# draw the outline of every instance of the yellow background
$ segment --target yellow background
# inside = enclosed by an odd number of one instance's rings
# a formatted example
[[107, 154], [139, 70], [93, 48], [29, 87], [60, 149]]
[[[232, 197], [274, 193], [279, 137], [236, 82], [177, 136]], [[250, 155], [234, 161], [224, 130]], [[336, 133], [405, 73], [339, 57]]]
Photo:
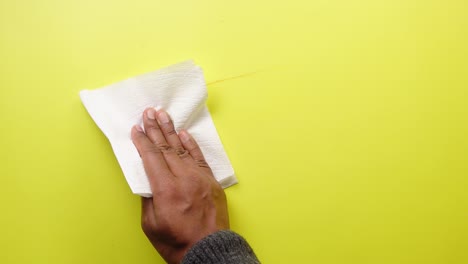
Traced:
[[[238, 175], [239, 184], [227, 190], [232, 228], [246, 237], [263, 263], [468, 263], [468, 3], [464, 0], [391, 0], [230, 1], [80, 0], [0, 0], [0, 263], [163, 263], [141, 231], [139, 224], [139, 198], [131, 194], [107, 140], [88, 115], [77, 96], [80, 89], [95, 88], [188, 59], [193, 59], [204, 68], [209, 92], [208, 105], [226, 150]], [[242, 77], [216, 82], [238, 75]]]

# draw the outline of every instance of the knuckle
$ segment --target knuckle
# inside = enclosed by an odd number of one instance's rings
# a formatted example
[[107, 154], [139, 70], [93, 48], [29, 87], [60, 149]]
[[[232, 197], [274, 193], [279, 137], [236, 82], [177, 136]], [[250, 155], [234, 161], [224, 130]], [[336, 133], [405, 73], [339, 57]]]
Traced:
[[150, 154], [152, 154], [161, 153], [161, 152], [160, 148], [159, 148], [152, 144], [145, 146], [141, 151], [141, 153]]
[[177, 134], [175, 130], [175, 128], [172, 121], [171, 122], [163, 124], [161, 124], [162, 128], [164, 131], [166, 135], [172, 135]]
[[176, 150], [177, 155], [182, 156], [186, 155], [187, 153], [188, 155], [188, 151], [183, 148], [181, 147], [183, 146], [178, 145], [180, 146], [176, 146], [175, 148], [175, 152]]
[[209, 166], [207, 162], [203, 159], [197, 159], [195, 160], [198, 166], [201, 167], [205, 168], [209, 168]]
[[187, 148], [188, 150], [188, 151], [192, 152], [197, 150], [198, 149], [200, 148], [196, 145], [192, 145]]
[[144, 124], [146, 125], [146, 128], [145, 129], [149, 131], [154, 130], [152, 131], [157, 131], [161, 130], [161, 129], [157, 123], [155, 122], [152, 122]]
[[190, 153], [189, 155], [188, 151], [184, 151], [184, 153], [180, 154], [179, 155], [180, 158], [182, 159], [186, 159], [190, 157]]
[[167, 129], [166, 127], [165, 134], [168, 136], [176, 135], [177, 134], [174, 128], [172, 126], [168, 128]]
[[159, 151], [160, 152], [168, 152], [172, 150], [172, 148], [165, 142], [158, 142], [160, 143], [156, 143], [156, 147]]

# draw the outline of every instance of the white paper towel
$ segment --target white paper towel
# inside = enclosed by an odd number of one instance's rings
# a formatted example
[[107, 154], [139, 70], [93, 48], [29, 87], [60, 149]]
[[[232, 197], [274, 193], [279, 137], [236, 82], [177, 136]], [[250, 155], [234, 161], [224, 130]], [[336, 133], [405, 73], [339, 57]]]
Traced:
[[207, 93], [202, 70], [191, 61], [187, 61], [142, 75], [95, 90], [84, 90], [80, 92], [82, 102], [95, 122], [109, 140], [128, 183], [133, 193], [150, 198], [152, 194], [142, 161], [131, 139], [130, 132], [133, 125], [142, 123], [142, 113], [148, 107], [162, 108], [170, 114], [174, 122], [176, 130], [185, 129], [193, 136], [200, 146], [207, 162], [211, 167], [215, 177], [224, 188], [237, 183], [234, 171], [224, 150], [209, 112], [205, 104]]

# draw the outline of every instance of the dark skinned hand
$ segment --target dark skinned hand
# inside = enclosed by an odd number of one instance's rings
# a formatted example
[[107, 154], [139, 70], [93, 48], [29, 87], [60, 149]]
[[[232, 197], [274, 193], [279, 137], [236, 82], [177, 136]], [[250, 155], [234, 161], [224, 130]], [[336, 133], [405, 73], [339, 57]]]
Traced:
[[180, 263], [186, 252], [197, 242], [208, 235], [220, 230], [229, 229], [229, 222], [226, 198], [224, 191], [216, 180], [197, 143], [187, 131], [176, 132], [170, 116], [163, 110], [157, 111], [150, 107], [143, 112], [144, 132], [140, 126], [133, 127], [131, 134], [133, 142], [140, 154], [150, 183], [153, 196], [152, 198], [142, 198], [142, 229], [152, 244], [167, 263]]

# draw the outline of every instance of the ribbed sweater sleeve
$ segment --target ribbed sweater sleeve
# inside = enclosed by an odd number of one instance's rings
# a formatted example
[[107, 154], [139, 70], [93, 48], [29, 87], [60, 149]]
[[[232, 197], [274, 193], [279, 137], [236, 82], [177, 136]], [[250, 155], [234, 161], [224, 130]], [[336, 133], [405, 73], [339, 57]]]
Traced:
[[258, 264], [260, 263], [252, 249], [245, 239], [236, 233], [228, 230], [222, 230], [208, 236], [198, 242], [187, 252], [180, 264], [254, 264]]

